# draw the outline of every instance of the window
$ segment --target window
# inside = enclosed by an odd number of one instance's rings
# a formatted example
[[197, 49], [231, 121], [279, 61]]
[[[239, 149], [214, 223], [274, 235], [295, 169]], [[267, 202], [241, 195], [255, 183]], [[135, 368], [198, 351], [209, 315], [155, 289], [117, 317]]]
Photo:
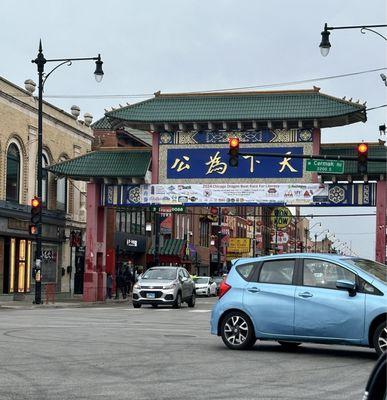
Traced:
[[295, 259], [283, 260], [269, 261], [263, 263], [261, 269], [259, 278], [259, 282], [264, 283], [280, 284], [284, 284], [291, 285], [293, 280], [293, 276], [295, 264]]
[[359, 286], [358, 284], [359, 290], [360, 292], [373, 295], [383, 296], [383, 293], [363, 279], [359, 277]]
[[[56, 209], [59, 210], [67, 212], [67, 180], [64, 176], [63, 178], [57, 178], [56, 185]], [[65, 158], [61, 158], [58, 162], [62, 162], [66, 160]]]
[[356, 282], [356, 278], [355, 274], [348, 270], [330, 262], [324, 260], [310, 259], [304, 259], [303, 278], [303, 283], [305, 286], [320, 287], [325, 288], [336, 289], [336, 280], [346, 280], [352, 282]]
[[252, 271], [254, 267], [254, 264], [241, 264], [236, 267], [237, 272], [245, 279], [247, 279]]
[[7, 153], [7, 163], [6, 186], [6, 200], [9, 201], [19, 202], [20, 175], [20, 155], [19, 150], [16, 144], [12, 143], [9, 147]]

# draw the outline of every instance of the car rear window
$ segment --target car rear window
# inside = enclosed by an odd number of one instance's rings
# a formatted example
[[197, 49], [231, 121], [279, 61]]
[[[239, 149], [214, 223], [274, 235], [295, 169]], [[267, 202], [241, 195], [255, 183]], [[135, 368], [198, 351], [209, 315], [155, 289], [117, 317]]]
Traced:
[[247, 264], [241, 264], [236, 267], [237, 272], [246, 280], [247, 280], [251, 273], [255, 265], [256, 264], [249, 263]]

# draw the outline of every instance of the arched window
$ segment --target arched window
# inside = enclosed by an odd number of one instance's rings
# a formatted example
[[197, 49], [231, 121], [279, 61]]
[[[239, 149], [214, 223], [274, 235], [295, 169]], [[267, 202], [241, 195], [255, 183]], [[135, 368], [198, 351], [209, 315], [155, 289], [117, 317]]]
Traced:
[[48, 157], [46, 153], [42, 153], [42, 203], [46, 208], [48, 204], [48, 172], [45, 168], [49, 165]]
[[19, 202], [20, 180], [20, 153], [18, 148], [16, 144], [12, 143], [8, 146], [7, 157], [7, 163], [6, 186], [6, 200], [9, 201]]
[[[56, 209], [59, 210], [67, 212], [67, 180], [64, 176], [63, 178], [58, 178], [56, 182]], [[58, 161], [62, 162], [66, 160], [66, 158], [62, 158]]]

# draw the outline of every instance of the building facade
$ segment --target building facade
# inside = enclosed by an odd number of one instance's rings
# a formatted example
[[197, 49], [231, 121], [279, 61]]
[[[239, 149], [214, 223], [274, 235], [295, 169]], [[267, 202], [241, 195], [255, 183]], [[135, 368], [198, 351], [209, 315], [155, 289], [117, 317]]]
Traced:
[[[33, 291], [34, 282], [32, 278], [32, 272], [35, 249], [34, 237], [29, 233], [31, 199], [36, 195], [37, 187], [36, 183], [38, 136], [37, 128], [38, 118], [38, 100], [33, 94], [31, 80], [26, 90], [0, 77], [0, 167], [2, 172], [0, 176], [0, 294], [18, 294], [23, 295]], [[43, 245], [42, 284], [54, 284], [57, 292], [73, 292], [76, 268], [81, 269], [84, 262], [84, 256], [82, 250], [82, 240], [85, 229], [86, 215], [85, 184], [62, 177], [57, 177], [44, 169], [43, 176], [43, 190], [42, 201], [43, 207], [42, 224]], [[43, 152], [42, 163], [44, 168], [56, 163], [79, 156], [90, 150], [93, 138], [91, 129], [76, 117], [44, 101], [43, 106]], [[70, 240], [75, 249], [70, 246]]]

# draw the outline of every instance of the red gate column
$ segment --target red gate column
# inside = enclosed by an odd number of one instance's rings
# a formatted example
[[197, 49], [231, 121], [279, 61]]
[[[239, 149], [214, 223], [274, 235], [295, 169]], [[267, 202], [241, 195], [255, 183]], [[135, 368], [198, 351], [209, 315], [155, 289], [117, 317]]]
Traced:
[[386, 180], [382, 180], [377, 182], [377, 189], [376, 212], [376, 247], [375, 258], [377, 262], [386, 263], [386, 238], [387, 208], [387, 184]]
[[97, 286], [98, 278], [96, 270], [97, 240], [98, 216], [98, 210], [100, 190], [100, 185], [96, 183], [87, 183], [87, 198], [86, 211], [87, 215], [86, 236], [86, 258], [85, 262], [86, 266], [84, 277], [83, 300], [87, 302], [92, 302], [97, 300]]

